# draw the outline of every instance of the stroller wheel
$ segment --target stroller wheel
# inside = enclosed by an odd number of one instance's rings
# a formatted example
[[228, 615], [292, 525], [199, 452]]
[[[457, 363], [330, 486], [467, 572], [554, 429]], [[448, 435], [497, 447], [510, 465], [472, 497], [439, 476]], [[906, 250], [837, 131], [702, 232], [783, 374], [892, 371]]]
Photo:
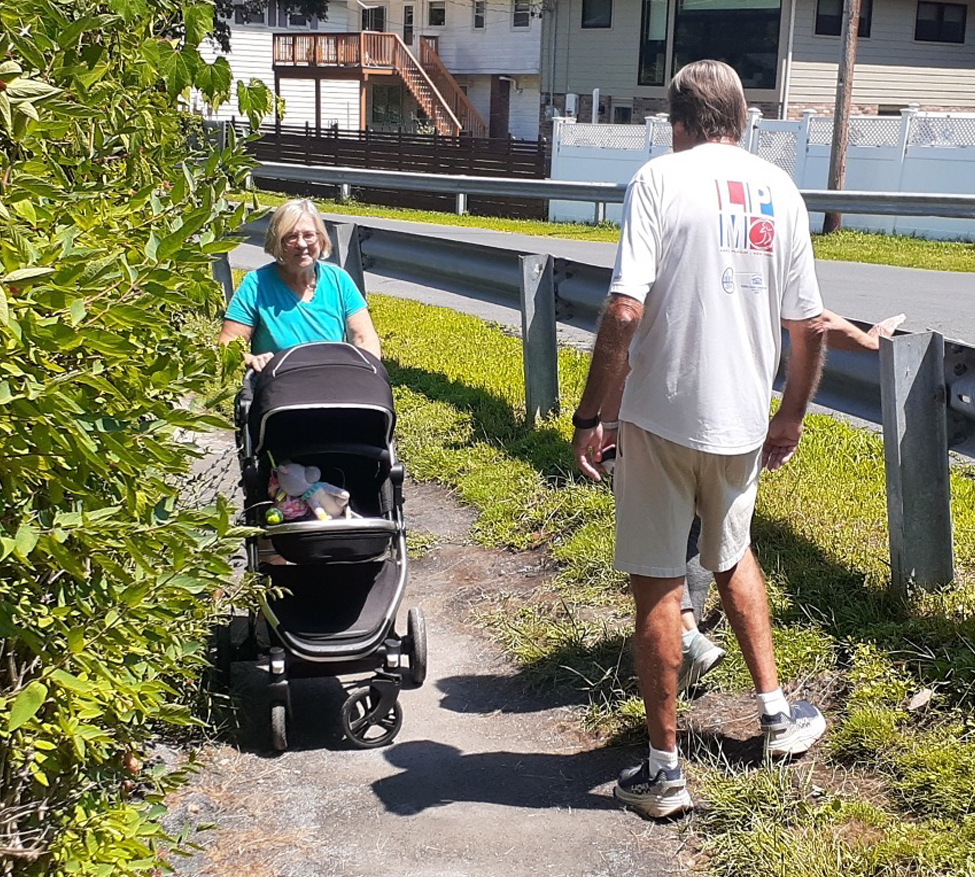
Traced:
[[417, 687], [423, 686], [427, 673], [427, 643], [424, 614], [419, 607], [414, 607], [409, 610], [407, 621], [407, 646], [406, 650], [410, 660], [410, 681]]
[[401, 704], [395, 700], [385, 716], [378, 716], [377, 712], [381, 698], [379, 691], [371, 687], [363, 687], [353, 691], [343, 705], [341, 716], [343, 731], [354, 747], [364, 749], [381, 747], [391, 742], [401, 729], [403, 716]]
[[287, 735], [287, 724], [286, 707], [282, 704], [276, 704], [271, 707], [271, 740], [273, 748], [277, 751], [284, 751], [288, 748]]
[[212, 678], [216, 686], [217, 690], [225, 692], [230, 690], [231, 682], [231, 667], [234, 659], [231, 629], [229, 622], [217, 625], [213, 631], [212, 649]]

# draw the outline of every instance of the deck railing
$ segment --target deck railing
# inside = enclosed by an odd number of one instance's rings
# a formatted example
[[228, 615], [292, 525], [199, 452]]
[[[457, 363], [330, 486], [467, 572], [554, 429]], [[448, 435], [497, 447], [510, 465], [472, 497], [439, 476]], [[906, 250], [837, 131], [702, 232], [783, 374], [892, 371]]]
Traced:
[[373, 32], [354, 33], [298, 34], [274, 34], [273, 56], [275, 65], [301, 67], [353, 67], [394, 70], [404, 82], [416, 101], [431, 120], [438, 134], [456, 137], [462, 130], [477, 136], [486, 136], [487, 127], [433, 49], [424, 41], [420, 41], [421, 51], [427, 60], [422, 63], [413, 55], [397, 34]]

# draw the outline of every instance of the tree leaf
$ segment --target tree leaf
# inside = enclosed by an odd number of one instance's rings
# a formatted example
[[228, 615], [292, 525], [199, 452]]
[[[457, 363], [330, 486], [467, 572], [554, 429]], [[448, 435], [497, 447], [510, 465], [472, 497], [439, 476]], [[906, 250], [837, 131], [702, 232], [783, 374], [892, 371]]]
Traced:
[[26, 559], [31, 552], [36, 547], [39, 536], [37, 529], [32, 525], [25, 522], [19, 526], [14, 538], [15, 544], [15, 552]]
[[3, 276], [0, 280], [7, 284], [17, 284], [24, 285], [37, 279], [54, 273], [55, 269], [50, 267], [31, 267], [14, 270]]
[[7, 728], [8, 732], [14, 731], [33, 718], [45, 701], [48, 691], [47, 687], [36, 679], [19, 692], [14, 701], [8, 719]]

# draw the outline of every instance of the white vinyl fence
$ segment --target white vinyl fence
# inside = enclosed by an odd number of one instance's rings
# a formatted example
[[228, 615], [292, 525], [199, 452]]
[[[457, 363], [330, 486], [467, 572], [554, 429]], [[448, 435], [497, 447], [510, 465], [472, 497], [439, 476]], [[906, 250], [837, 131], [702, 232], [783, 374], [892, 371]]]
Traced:
[[[912, 108], [902, 110], [900, 117], [859, 116], [850, 120], [845, 186], [846, 190], [952, 194], [975, 194], [975, 114], [924, 113]], [[555, 119], [551, 179], [626, 183], [646, 161], [671, 151], [671, 129], [665, 115], [647, 117], [645, 125], [580, 124], [570, 119]], [[801, 189], [826, 189], [833, 120], [810, 111], [797, 121], [763, 119], [760, 112], [752, 108], [741, 146], [786, 170]], [[916, 217], [880, 217], [844, 215], [844, 227], [945, 239], [975, 239], [975, 220]], [[552, 201], [549, 218], [560, 221], [592, 221], [599, 213], [583, 202]], [[621, 205], [605, 205], [605, 218], [620, 222]], [[812, 231], [822, 230], [822, 214], [812, 214]]]

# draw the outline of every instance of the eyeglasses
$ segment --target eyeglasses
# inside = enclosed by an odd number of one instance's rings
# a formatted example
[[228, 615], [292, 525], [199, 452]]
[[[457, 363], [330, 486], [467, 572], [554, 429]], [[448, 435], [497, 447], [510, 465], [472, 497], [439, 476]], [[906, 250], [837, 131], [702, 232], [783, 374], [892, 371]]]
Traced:
[[293, 232], [283, 237], [282, 241], [286, 247], [296, 247], [303, 244], [309, 245], [318, 241], [319, 237], [317, 232], [305, 232], [301, 233]]

